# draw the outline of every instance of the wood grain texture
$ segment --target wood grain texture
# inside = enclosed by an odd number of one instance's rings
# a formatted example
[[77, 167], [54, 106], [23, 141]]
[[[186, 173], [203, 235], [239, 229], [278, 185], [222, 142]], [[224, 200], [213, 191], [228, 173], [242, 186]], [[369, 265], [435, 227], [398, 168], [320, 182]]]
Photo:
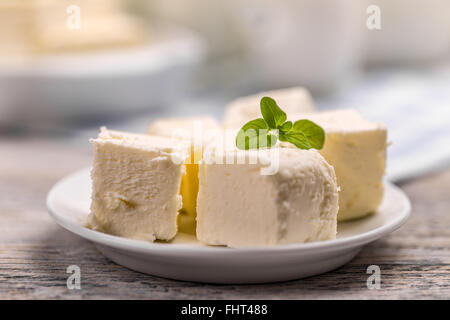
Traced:
[[[405, 183], [401, 186], [411, 199], [413, 208], [411, 218], [402, 228], [389, 236], [366, 246], [355, 259], [346, 265], [332, 272], [301, 280], [261, 285], [209, 285], [164, 279], [134, 272], [113, 263], [101, 255], [92, 244], [73, 235], [57, 226], [48, 215], [45, 205], [46, 194], [52, 185], [63, 176], [90, 163], [91, 155], [89, 146], [71, 146], [64, 141], [17, 139], [2, 139], [0, 146], [0, 298], [7, 299], [190, 299], [393, 299], [405, 298], [426, 299], [450, 299], [450, 169]], [[382, 278], [381, 290], [369, 290], [366, 286], [366, 268], [372, 264], [380, 265]], [[81, 290], [68, 290], [66, 286], [67, 277], [66, 268], [72, 264], [80, 265], [82, 277]]]

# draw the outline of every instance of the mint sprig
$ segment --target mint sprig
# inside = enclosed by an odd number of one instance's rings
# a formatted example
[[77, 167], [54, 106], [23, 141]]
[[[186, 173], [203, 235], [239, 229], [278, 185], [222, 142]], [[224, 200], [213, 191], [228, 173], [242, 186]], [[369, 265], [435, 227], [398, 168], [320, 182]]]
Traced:
[[293, 122], [287, 121], [287, 115], [277, 104], [275, 100], [269, 97], [262, 97], [260, 104], [262, 117], [248, 122], [239, 130], [236, 139], [236, 147], [242, 150], [265, 148], [274, 146], [278, 140], [294, 144], [297, 148], [304, 149], [322, 149], [325, 139], [325, 132], [320, 126], [313, 122], [305, 119]]
[[260, 102], [261, 113], [268, 126], [272, 129], [276, 129], [283, 125], [287, 118], [286, 113], [276, 104], [275, 100], [269, 97], [263, 97]]

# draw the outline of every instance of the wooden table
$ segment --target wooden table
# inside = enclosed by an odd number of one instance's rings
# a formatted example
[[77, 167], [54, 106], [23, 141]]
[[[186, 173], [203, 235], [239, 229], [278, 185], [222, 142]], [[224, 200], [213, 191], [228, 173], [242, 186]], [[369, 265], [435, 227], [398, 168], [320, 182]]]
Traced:
[[[366, 299], [403, 298], [450, 299], [450, 169], [400, 184], [411, 200], [413, 208], [411, 218], [400, 230], [364, 248], [354, 260], [335, 271], [306, 279], [281, 283], [260, 285], [209, 285], [169, 280], [138, 273], [115, 264], [100, 254], [92, 244], [73, 235], [56, 225], [48, 215], [45, 205], [46, 194], [53, 184], [64, 175], [90, 164], [91, 154], [89, 145], [75, 146], [64, 140], [17, 138], [0, 138], [0, 299], [107, 299], [111, 298], [128, 299], [190, 299], [195, 298], [218, 299]], [[81, 269], [81, 290], [69, 290], [66, 286], [67, 277], [66, 268], [73, 264], [79, 265]], [[379, 265], [381, 269], [381, 290], [369, 290], [366, 285], [368, 265]]]

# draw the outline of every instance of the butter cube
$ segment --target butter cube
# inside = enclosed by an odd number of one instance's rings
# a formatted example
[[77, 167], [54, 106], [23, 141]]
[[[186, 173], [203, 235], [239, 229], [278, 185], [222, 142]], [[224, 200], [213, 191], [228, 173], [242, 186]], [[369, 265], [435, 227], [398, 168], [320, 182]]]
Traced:
[[180, 142], [176, 142], [166, 138], [120, 132], [102, 128], [98, 138], [90, 140], [94, 147], [94, 162], [91, 174], [92, 182], [92, 197], [90, 221], [90, 226], [94, 229], [122, 237], [151, 241], [156, 239], [169, 240], [173, 238], [177, 231], [177, 219], [178, 211], [181, 207], [181, 199], [179, 192], [182, 177], [185, 171], [184, 164], [185, 159], [188, 155], [188, 146]]
[[[261, 174], [268, 160], [251, 161], [257, 151], [224, 151], [222, 158], [215, 155], [206, 155], [199, 166], [199, 179], [200, 183], [197, 207], [197, 239], [211, 245], [226, 245], [232, 247], [254, 247], [317, 241], [336, 238], [338, 203], [338, 189], [334, 170], [316, 150], [304, 150], [288, 148], [276, 148], [273, 152], [279, 152], [279, 170], [270, 175]], [[236, 163], [230, 164], [227, 159], [236, 158]], [[245, 159], [240, 165], [237, 158]]]
[[260, 101], [262, 97], [267, 96], [275, 99], [277, 103], [287, 114], [305, 112], [313, 112], [315, 109], [310, 93], [305, 88], [299, 87], [293, 87], [295, 88], [282, 89], [264, 92], [249, 96], [238, 98], [227, 105], [225, 113], [224, 126], [227, 129], [239, 129], [247, 122], [254, 119], [262, 117], [260, 110]]
[[335, 169], [338, 184], [340, 188], [338, 221], [342, 221], [362, 217], [377, 210], [383, 198], [384, 187], [383, 180], [386, 164], [387, 132], [385, 124], [370, 122], [362, 117], [357, 111], [350, 109], [339, 110], [306, 114], [288, 115], [288, 119], [294, 121], [302, 119], [308, 119], [320, 125], [326, 131], [326, 137], [323, 149], [319, 151], [323, 156]]
[[179, 230], [186, 233], [195, 234], [196, 222], [196, 212], [198, 188], [198, 163], [202, 158], [203, 146], [208, 143], [207, 138], [204, 134], [209, 131], [221, 131], [221, 128], [213, 118], [205, 116], [203, 117], [171, 118], [155, 120], [148, 128], [147, 133], [158, 136], [171, 137], [175, 139], [181, 139], [189, 142], [191, 146], [190, 152], [189, 163], [186, 163], [186, 172], [183, 176], [181, 186], [182, 206], [178, 220]]

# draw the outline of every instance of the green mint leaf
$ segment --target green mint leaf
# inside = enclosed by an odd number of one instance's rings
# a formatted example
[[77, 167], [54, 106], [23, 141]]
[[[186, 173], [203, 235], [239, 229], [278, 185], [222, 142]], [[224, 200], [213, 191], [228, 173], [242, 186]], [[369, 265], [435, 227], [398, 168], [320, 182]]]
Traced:
[[279, 129], [281, 133], [286, 133], [290, 131], [293, 126], [292, 122], [290, 121], [288, 121], [284, 123]]
[[293, 144], [298, 148], [307, 150], [312, 148], [310, 143], [309, 142], [307, 137], [301, 132], [288, 131], [290, 132], [284, 134], [280, 134], [280, 140], [283, 141], [289, 142]]
[[278, 138], [279, 140], [283, 142], [287, 142], [287, 138], [285, 137], [285, 133], [281, 132], [280, 131]]
[[[311, 121], [306, 119], [304, 120], [299, 120], [294, 123], [292, 128], [290, 132], [298, 133], [302, 133], [307, 140], [310, 147], [307, 149], [311, 148], [318, 149], [318, 150], [322, 149], [325, 141], [325, 133], [322, 127]], [[294, 142], [288, 141], [292, 143]]]
[[275, 100], [269, 97], [263, 97], [260, 102], [260, 106], [262, 115], [270, 129], [276, 129], [283, 125], [287, 118], [286, 113], [276, 104]]
[[248, 122], [241, 128], [237, 135], [236, 140], [236, 144], [237, 148], [243, 150], [263, 148], [267, 147], [271, 147], [276, 144], [277, 140], [276, 136], [272, 134], [269, 134], [269, 129], [267, 124], [265, 120], [260, 118]]
[[[287, 117], [285, 112], [276, 104], [275, 100], [269, 97], [263, 97], [260, 102], [261, 110], [263, 117], [247, 122], [238, 133], [236, 139], [236, 147], [243, 150], [271, 147], [275, 145], [278, 140], [294, 144], [297, 148], [304, 149], [322, 149], [325, 141], [325, 132], [320, 126], [309, 120], [299, 120], [294, 123], [290, 121], [286, 121]], [[277, 134], [272, 131], [277, 129]]]

